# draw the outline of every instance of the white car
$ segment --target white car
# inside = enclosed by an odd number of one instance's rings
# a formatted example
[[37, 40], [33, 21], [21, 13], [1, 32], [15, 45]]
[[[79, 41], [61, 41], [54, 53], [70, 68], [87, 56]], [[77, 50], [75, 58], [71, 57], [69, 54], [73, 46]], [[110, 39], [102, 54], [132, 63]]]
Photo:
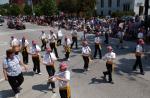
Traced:
[[3, 26], [2, 22], [1, 24], [0, 22], [0, 26]]

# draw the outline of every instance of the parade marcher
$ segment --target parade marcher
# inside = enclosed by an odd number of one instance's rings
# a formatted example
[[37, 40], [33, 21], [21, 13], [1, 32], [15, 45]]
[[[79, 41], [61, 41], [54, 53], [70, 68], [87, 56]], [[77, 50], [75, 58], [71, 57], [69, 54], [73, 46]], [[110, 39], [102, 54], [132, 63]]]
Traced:
[[21, 51], [23, 59], [23, 63], [26, 64], [28, 64], [28, 57], [29, 47], [29, 43], [25, 36], [24, 35], [20, 42], [21, 47]]
[[58, 80], [59, 84], [59, 89], [60, 97], [63, 98], [71, 98], [71, 94], [70, 83], [70, 71], [67, 70], [68, 66], [66, 63], [62, 62], [60, 65], [60, 72], [59, 72], [57, 76], [56, 74], [56, 79]]
[[20, 51], [20, 43], [18, 39], [13, 36], [11, 36], [10, 45], [10, 46], [13, 50], [14, 51], [17, 53]]
[[70, 48], [71, 42], [70, 38], [67, 36], [65, 36], [63, 47], [64, 47], [65, 54], [66, 60], [70, 61], [68, 60], [70, 60], [69, 57], [71, 50]]
[[46, 69], [49, 76], [48, 83], [50, 89], [50, 84], [51, 86], [52, 92], [55, 93], [55, 82], [50, 79], [50, 78], [54, 76], [55, 72], [55, 65], [54, 61], [58, 59], [56, 58], [55, 54], [50, 50], [52, 49], [48, 48], [47, 47], [46, 52], [43, 58], [43, 64], [46, 65]]
[[[46, 48], [47, 41], [47, 37], [44, 31], [42, 31], [42, 33], [40, 37], [42, 44], [41, 49], [43, 52]], [[43, 48], [44, 48], [44, 49], [43, 50]]]
[[56, 43], [57, 38], [53, 31], [50, 30], [49, 40], [50, 42], [50, 47], [52, 50], [52, 52], [54, 48], [54, 52], [57, 58], [59, 58], [57, 50]]
[[3, 71], [5, 79], [6, 81], [7, 79], [11, 87], [15, 94], [15, 98], [18, 98], [18, 93], [20, 92], [21, 88], [22, 87], [20, 87], [24, 80], [24, 77], [23, 77], [21, 65], [23, 66], [26, 71], [27, 69], [27, 68], [21, 61], [19, 56], [15, 55], [13, 50], [12, 49], [8, 49], [7, 51], [6, 49], [6, 58], [4, 59], [3, 66]]
[[88, 47], [88, 43], [89, 42], [85, 41], [83, 43], [82, 51], [82, 55], [84, 62], [84, 70], [86, 71], [90, 70], [88, 69], [89, 67], [89, 63], [91, 52], [91, 50], [89, 46]]
[[87, 41], [87, 29], [84, 29], [83, 34], [81, 38], [82, 42]]
[[123, 43], [124, 33], [122, 29], [120, 28], [117, 35], [118, 35], [119, 41], [119, 43], [118, 48], [123, 49], [124, 47], [123, 48]]
[[75, 42], [76, 45], [76, 49], [78, 49], [78, 41], [77, 36], [78, 38], [77, 31], [78, 30], [74, 30], [70, 33], [72, 33], [72, 40], [71, 49], [73, 46]]
[[57, 44], [58, 46], [62, 44], [62, 41], [63, 35], [62, 31], [60, 27], [58, 27], [57, 39], [58, 37]]
[[140, 69], [140, 73], [143, 75], [144, 75], [143, 66], [142, 67], [142, 62], [141, 58], [143, 54], [143, 49], [142, 44], [143, 46], [144, 42], [142, 39], [139, 39], [137, 43], [135, 55], [136, 56], [136, 60], [134, 66], [133, 67], [133, 71], [137, 69], [136, 68], [138, 65]]
[[105, 61], [106, 59], [106, 65], [107, 71], [103, 72], [104, 76], [105, 81], [106, 79], [106, 75], [108, 75], [108, 81], [109, 83], [113, 83], [112, 78], [112, 74], [114, 61], [116, 57], [116, 55], [113, 51], [112, 47], [111, 46], [107, 46], [108, 52], [108, 54], [107, 52], [103, 58]]
[[107, 29], [105, 33], [105, 41], [103, 41], [107, 44], [109, 44], [109, 29]]
[[[33, 69], [34, 73], [41, 75], [42, 74], [40, 68], [40, 53], [38, 53], [42, 50], [41, 49], [37, 44], [36, 41], [33, 40], [32, 43], [32, 47], [30, 47], [30, 53], [28, 53], [32, 55], [33, 66], [34, 65]], [[36, 73], [36, 71], [37, 71], [37, 72]]]
[[96, 58], [97, 52], [98, 50], [99, 54], [99, 58], [101, 59], [102, 58], [101, 49], [101, 44], [102, 42], [99, 36], [99, 32], [97, 32], [94, 40], [95, 42], [95, 49], [94, 58]]

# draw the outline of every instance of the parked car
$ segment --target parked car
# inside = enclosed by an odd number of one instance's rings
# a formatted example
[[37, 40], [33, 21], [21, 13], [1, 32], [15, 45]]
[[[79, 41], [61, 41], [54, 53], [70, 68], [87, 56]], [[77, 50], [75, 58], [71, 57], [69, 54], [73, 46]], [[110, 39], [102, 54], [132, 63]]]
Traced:
[[4, 16], [3, 18], [0, 14], [0, 23], [3, 23], [4, 21]]

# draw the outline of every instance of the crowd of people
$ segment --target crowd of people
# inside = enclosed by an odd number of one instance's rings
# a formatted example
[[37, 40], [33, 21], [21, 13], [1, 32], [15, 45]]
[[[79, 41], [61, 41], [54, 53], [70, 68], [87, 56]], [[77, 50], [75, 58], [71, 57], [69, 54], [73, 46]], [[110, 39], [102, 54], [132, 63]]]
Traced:
[[[79, 43], [81, 43], [82, 47], [81, 52], [83, 59], [84, 64], [83, 69], [86, 73], [89, 69], [89, 63], [92, 58], [93, 60], [97, 58], [97, 54], [99, 53], [99, 59], [102, 59], [106, 61], [106, 67], [107, 71], [103, 72], [103, 77], [106, 82], [113, 83], [112, 72], [115, 64], [116, 54], [113, 50], [112, 46], [109, 44], [110, 42], [109, 38], [115, 36], [113, 37], [117, 36], [119, 40], [118, 45], [117, 44], [118, 49], [124, 49], [123, 40], [125, 39], [129, 39], [133, 37], [136, 37], [137, 42], [137, 46], [135, 46], [135, 53], [136, 61], [134, 67], [133, 65], [133, 70], [136, 70], [137, 66], [139, 66], [141, 75], [144, 75], [144, 73], [141, 60], [144, 51], [145, 29], [142, 25], [138, 25], [134, 32], [133, 29], [133, 25], [134, 23], [134, 27], [136, 22], [140, 22], [138, 19], [125, 21], [125, 20], [110, 19], [106, 19], [92, 18], [88, 20], [86, 20], [82, 18], [76, 19], [78, 18], [62, 18], [61, 20], [59, 19], [53, 19], [55, 20], [49, 24], [53, 25], [53, 26], [58, 28], [58, 32], [54, 32], [53, 30], [50, 30], [48, 35], [43, 31], [41, 32], [40, 39], [42, 43], [41, 47], [38, 45], [36, 40], [32, 40], [32, 41], [31, 45], [28, 40], [24, 35], [21, 40], [17, 39], [15, 36], [11, 36], [10, 45], [10, 49], [6, 50], [6, 57], [4, 60], [3, 64], [3, 68], [5, 80], [9, 80], [8, 81], [13, 90], [15, 94], [16, 98], [18, 98], [18, 93], [19, 93], [21, 89], [20, 85], [22, 84], [24, 80], [22, 72], [22, 67], [20, 66], [23, 66], [25, 70], [29, 70], [28, 69], [26, 65], [30, 62], [28, 62], [29, 56], [30, 54], [32, 56], [33, 66], [33, 73], [41, 75], [40, 62], [46, 66], [46, 69], [49, 77], [48, 78], [48, 88], [50, 87], [51, 88], [53, 93], [55, 93], [55, 82], [58, 81], [59, 83], [59, 91], [61, 98], [71, 98], [71, 93], [69, 81], [70, 81], [70, 71], [66, 68], [68, 68], [68, 65], [64, 62], [60, 63], [59, 72], [60, 73], [55, 73], [55, 64], [56, 60], [60, 59], [60, 56], [56, 46], [61, 46], [61, 44], [64, 48], [65, 59], [66, 61], [70, 61], [70, 54], [72, 50], [75, 43], [75, 49], [80, 49], [79, 47]], [[94, 55], [92, 55], [92, 50], [89, 43], [90, 42], [87, 36], [89, 33], [95, 35], [94, 39]], [[104, 42], [107, 46], [107, 52], [103, 57], [102, 52], [102, 44], [103, 42], [101, 36], [105, 35], [105, 40]], [[71, 30], [69, 34], [65, 34], [62, 30], [61, 28], [68, 29], [66, 30]], [[79, 37], [78, 33], [82, 31], [83, 33], [81, 39], [79, 39]], [[21, 53], [22, 54], [23, 62], [20, 60], [19, 53]], [[42, 57], [40, 51], [45, 51], [45, 53]], [[107, 80], [107, 76], [108, 74], [108, 78]], [[71, 33], [71, 38], [70, 36]]]

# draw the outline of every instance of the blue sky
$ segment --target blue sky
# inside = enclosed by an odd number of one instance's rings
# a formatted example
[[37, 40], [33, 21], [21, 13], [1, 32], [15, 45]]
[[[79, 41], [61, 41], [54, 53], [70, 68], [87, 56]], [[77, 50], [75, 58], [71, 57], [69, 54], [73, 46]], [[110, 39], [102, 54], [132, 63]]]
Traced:
[[8, 3], [9, 0], [0, 0], [0, 4]]

